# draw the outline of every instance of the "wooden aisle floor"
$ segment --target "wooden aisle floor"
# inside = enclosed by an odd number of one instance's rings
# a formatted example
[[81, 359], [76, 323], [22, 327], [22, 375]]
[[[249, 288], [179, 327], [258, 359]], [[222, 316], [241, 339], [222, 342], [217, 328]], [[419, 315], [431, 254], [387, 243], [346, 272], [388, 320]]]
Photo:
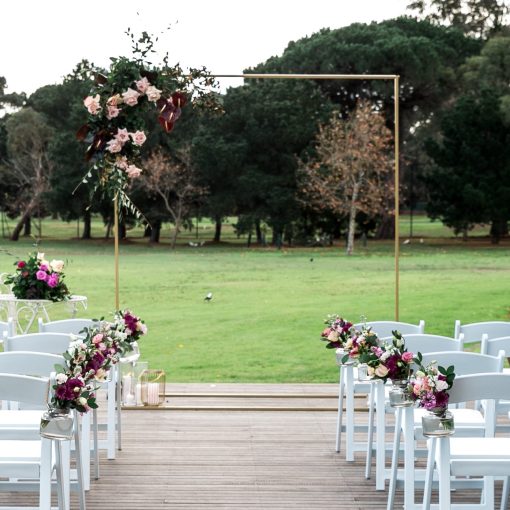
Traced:
[[[334, 408], [337, 385], [196, 385], [168, 385], [169, 405], [184, 406], [188, 399], [196, 405], [209, 406], [211, 410], [123, 410], [123, 448], [114, 460], [107, 460], [101, 451], [101, 476], [92, 486], [86, 497], [88, 510], [220, 510], [275, 510], [386, 509], [386, 492], [375, 491], [375, 480], [366, 480], [364, 476], [364, 454], [358, 452], [354, 463], [346, 463], [344, 451], [339, 454], [334, 452], [336, 412], [313, 410], [318, 396], [322, 393], [329, 407]], [[264, 394], [271, 407], [283, 406], [281, 394], [311, 394], [309, 411], [225, 410], [226, 394]], [[9, 493], [0, 495], [0, 505], [30, 505], [36, 503], [35, 495]], [[394, 509], [402, 508], [403, 498], [399, 490]], [[77, 498], [72, 494], [72, 509], [78, 509]], [[249, 407], [256, 398], [252, 396], [243, 401]], [[224, 395], [217, 398], [211, 395], [215, 392]], [[212, 396], [196, 397], [207, 392]], [[218, 403], [220, 410], [212, 409]]]

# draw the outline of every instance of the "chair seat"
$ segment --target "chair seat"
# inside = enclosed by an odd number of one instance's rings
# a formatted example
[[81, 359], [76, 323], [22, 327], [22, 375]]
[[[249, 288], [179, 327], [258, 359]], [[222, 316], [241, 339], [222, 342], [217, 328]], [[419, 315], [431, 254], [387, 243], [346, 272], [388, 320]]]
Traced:
[[40, 440], [19, 441], [20, 440], [0, 440], [0, 476], [11, 478], [38, 478], [40, 473], [41, 453], [41, 444]]

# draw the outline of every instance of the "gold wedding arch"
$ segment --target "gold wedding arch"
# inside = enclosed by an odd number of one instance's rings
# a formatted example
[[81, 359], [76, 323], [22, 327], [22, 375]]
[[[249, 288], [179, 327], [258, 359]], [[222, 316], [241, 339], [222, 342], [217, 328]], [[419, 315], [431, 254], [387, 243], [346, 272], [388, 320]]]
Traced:
[[[313, 80], [366, 80], [393, 81], [394, 87], [394, 212], [395, 227], [394, 246], [395, 280], [395, 321], [399, 321], [399, 207], [399, 159], [400, 155], [399, 148], [400, 141], [399, 132], [399, 75], [367, 74], [308, 74], [251, 73], [247, 74], [216, 74], [212, 76], [216, 78], [268, 79]], [[114, 200], [114, 231], [115, 271], [115, 309], [120, 310], [119, 287], [119, 237], [118, 206], [117, 199]]]

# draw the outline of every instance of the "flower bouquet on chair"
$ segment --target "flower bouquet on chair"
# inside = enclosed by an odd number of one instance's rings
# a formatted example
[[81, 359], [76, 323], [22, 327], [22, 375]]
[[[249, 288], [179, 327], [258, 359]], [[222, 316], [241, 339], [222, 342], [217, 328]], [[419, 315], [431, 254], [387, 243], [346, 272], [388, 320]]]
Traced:
[[418, 406], [423, 408], [429, 412], [422, 417], [423, 435], [427, 437], [435, 437], [449, 435], [454, 433], [454, 421], [453, 416], [447, 409], [449, 397], [448, 390], [452, 387], [455, 377], [454, 366], [450, 366], [446, 368], [438, 366], [436, 362], [432, 362], [425, 367], [423, 366], [421, 353], [418, 353], [414, 361], [418, 367], [414, 380], [411, 385], [412, 389], [411, 395], [414, 401], [418, 402]]
[[336, 356], [337, 364], [340, 365], [344, 363], [343, 361], [346, 351], [344, 347], [346, 342], [350, 339], [351, 331], [353, 324], [350, 322], [345, 320], [336, 314], [329, 314], [323, 322], [327, 325], [323, 330], [321, 334], [321, 340], [328, 342], [326, 348], [336, 350]]
[[414, 354], [406, 350], [404, 337], [397, 331], [393, 331], [393, 341], [373, 350], [377, 360], [372, 360], [369, 364], [369, 374], [374, 378], [381, 379], [385, 382], [391, 379], [392, 387], [389, 394], [391, 407], [407, 407], [413, 405], [414, 401], [411, 397], [409, 380], [411, 373], [411, 367], [414, 358]]
[[31, 253], [27, 260], [20, 260], [15, 263], [17, 272], [4, 278], [4, 283], [11, 286], [11, 291], [17, 299], [49, 300], [55, 302], [62, 301], [68, 298], [70, 293], [64, 281], [64, 272], [63, 274], [64, 262], [61, 260], [56, 260], [46, 261], [44, 253]]
[[376, 333], [371, 330], [371, 328], [362, 327], [361, 331], [353, 330], [351, 331], [351, 335], [345, 344], [345, 348], [346, 352], [342, 361], [345, 363], [349, 360], [358, 364], [358, 379], [362, 381], [370, 379], [371, 375], [369, 371], [370, 364], [376, 359], [375, 350], [379, 348], [379, 339]]

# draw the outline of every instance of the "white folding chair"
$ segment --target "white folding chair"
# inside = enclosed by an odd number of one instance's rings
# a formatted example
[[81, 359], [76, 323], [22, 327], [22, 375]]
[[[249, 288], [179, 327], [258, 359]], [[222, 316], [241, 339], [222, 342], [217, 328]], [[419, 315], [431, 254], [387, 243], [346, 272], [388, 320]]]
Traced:
[[494, 477], [505, 476], [505, 485], [501, 504], [504, 509], [508, 495], [508, 478], [510, 474], [510, 437], [494, 437], [495, 425], [495, 404], [498, 399], [507, 398], [510, 393], [510, 374], [482, 374], [456, 377], [450, 393], [450, 403], [461, 403], [476, 400], [488, 400], [486, 415], [486, 432], [484, 437], [457, 437], [457, 425], [454, 436], [430, 439], [423, 506], [424, 510], [430, 508], [432, 479], [434, 463], [438, 473], [439, 483], [439, 510], [446, 510], [458, 508], [466, 509], [466, 505], [452, 504], [451, 499], [452, 477], [461, 477], [471, 482], [478, 478], [483, 484], [480, 505], [470, 504], [469, 509], [494, 510]]
[[[387, 509], [391, 510], [393, 507], [395, 491], [400, 482], [404, 481], [404, 498], [406, 510], [421, 508], [421, 503], [415, 503], [415, 490], [418, 481], [422, 483], [426, 474], [421, 470], [416, 470], [414, 459], [420, 451], [416, 449], [415, 442], [423, 439], [421, 420], [425, 410], [411, 408], [397, 408], [395, 415], [395, 427], [394, 448], [391, 467]], [[433, 352], [423, 354], [422, 364], [425, 366], [435, 360], [438, 366], [448, 367], [453, 364], [456, 375], [467, 375], [481, 372], [488, 373], [498, 373], [502, 372], [504, 357], [501, 351], [497, 357], [462, 351], [448, 351], [446, 352]], [[457, 435], [470, 436], [482, 436], [485, 431], [485, 419], [481, 412], [475, 409], [458, 408], [460, 409], [450, 409], [454, 417]], [[400, 475], [397, 468], [401, 430], [404, 437], [404, 472]]]
[[[368, 431], [369, 437], [372, 437], [373, 423], [373, 402], [375, 393], [380, 392], [384, 395], [384, 391], [381, 385], [375, 382], [361, 382], [357, 380], [357, 369], [347, 365], [340, 368], [339, 385], [339, 392], [335, 452], [340, 452], [342, 430], [346, 432], [346, 461], [354, 461], [354, 451], [365, 451], [367, 456], [365, 477], [370, 478], [370, 471], [372, 452], [372, 444], [367, 449], [367, 443], [355, 443], [354, 438], [355, 431]], [[418, 325], [394, 321], [376, 321], [356, 324], [352, 326], [357, 330], [368, 327], [381, 338], [392, 334], [396, 330], [403, 333], [424, 333], [425, 322], [421, 320]], [[384, 490], [384, 441], [385, 431], [384, 414], [377, 414], [377, 427], [376, 432], [377, 436], [376, 449], [376, 490]], [[369, 394], [369, 420], [368, 425], [355, 424], [354, 399], [354, 394]], [[344, 427], [343, 420], [343, 404], [345, 396], [345, 408], [346, 422]], [[380, 395], [377, 400], [381, 400]]]
[[0, 320], [0, 346], [3, 342], [4, 335], [5, 336], [14, 336], [15, 332], [14, 331], [14, 324], [12, 318], [7, 318], [9, 319], [5, 322]]
[[460, 320], [455, 320], [454, 337], [459, 338], [460, 334], [464, 334], [464, 342], [467, 344], [481, 342], [484, 335], [489, 339], [507, 336], [510, 336], [510, 322], [498, 321], [490, 321], [466, 324], [462, 325]]
[[[32, 430], [16, 426], [4, 425], [0, 421], [0, 477], [10, 479], [0, 483], [0, 490], [15, 491], [38, 487], [39, 491], [39, 510], [51, 510], [51, 481], [52, 473], [56, 468], [57, 476], [57, 489], [59, 510], [66, 508], [63, 494], [60, 465], [54, 463], [51, 440], [39, 437], [39, 428]], [[30, 376], [0, 373], [0, 399], [39, 406], [48, 400], [49, 379]], [[29, 485], [29, 480], [38, 480], [37, 485]], [[60, 460], [57, 453], [56, 460]]]
[[[113, 365], [110, 369], [107, 379], [104, 383], [98, 383], [99, 387], [105, 387], [107, 394], [107, 408], [106, 431], [107, 436], [106, 441], [98, 441], [98, 425], [97, 410], [92, 410], [92, 422], [94, 441], [94, 454], [95, 478], [99, 479], [99, 474], [98, 449], [107, 449], [107, 459], [115, 459], [116, 443], [115, 433], [117, 429], [117, 447], [121, 450], [121, 407], [120, 400], [117, 396], [121, 391], [117, 391], [118, 369], [117, 365]], [[46, 324], [40, 317], [38, 321], [39, 332], [69, 333], [78, 335], [86, 328], [96, 327], [100, 325], [100, 322], [92, 319], [77, 318], [46, 322]]]

